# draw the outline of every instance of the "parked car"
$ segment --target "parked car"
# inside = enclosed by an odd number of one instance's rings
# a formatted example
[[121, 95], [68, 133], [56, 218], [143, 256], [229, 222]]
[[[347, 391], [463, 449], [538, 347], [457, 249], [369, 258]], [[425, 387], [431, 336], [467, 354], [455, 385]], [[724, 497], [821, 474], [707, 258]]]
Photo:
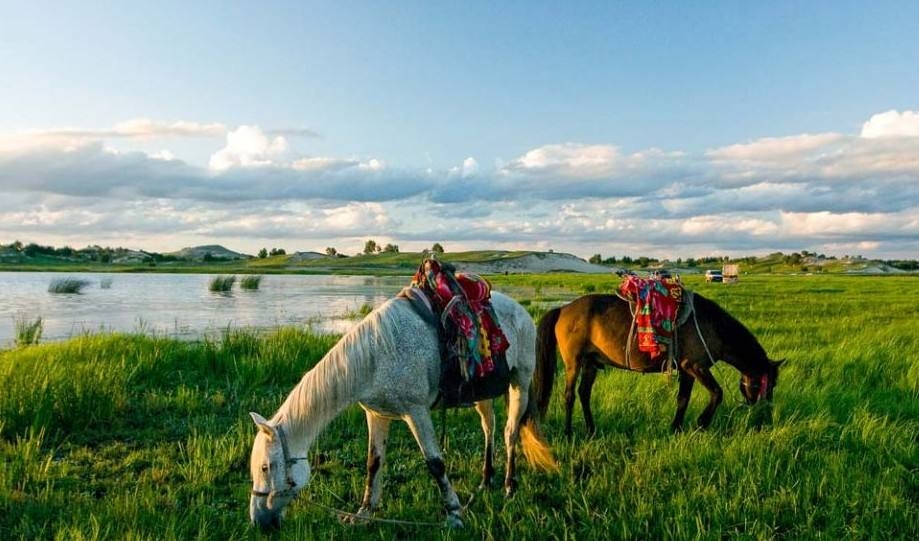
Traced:
[[717, 270], [707, 270], [705, 273], [705, 282], [723, 282], [723, 276], [721, 271]]

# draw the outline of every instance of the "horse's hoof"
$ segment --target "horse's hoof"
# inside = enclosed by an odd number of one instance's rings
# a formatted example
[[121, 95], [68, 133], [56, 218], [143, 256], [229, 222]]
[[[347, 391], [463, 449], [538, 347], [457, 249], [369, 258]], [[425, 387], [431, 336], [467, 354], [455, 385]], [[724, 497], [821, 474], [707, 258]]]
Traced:
[[517, 487], [517, 482], [512, 480], [505, 483], [505, 498], [511, 498], [515, 494]]
[[369, 524], [373, 513], [368, 507], [360, 507], [354, 514], [343, 516], [341, 521], [349, 525], [362, 525]]
[[447, 527], [451, 529], [460, 529], [464, 527], [463, 522], [459, 515], [451, 514], [447, 517], [446, 523]]

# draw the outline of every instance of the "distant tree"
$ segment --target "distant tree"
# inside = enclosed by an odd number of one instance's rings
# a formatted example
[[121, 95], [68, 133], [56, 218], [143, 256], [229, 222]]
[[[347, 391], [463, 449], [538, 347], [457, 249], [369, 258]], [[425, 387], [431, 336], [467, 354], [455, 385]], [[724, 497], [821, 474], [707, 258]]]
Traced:
[[431, 249], [431, 251], [435, 253], [442, 254], [444, 253], [444, 249], [442, 245], [439, 243], [434, 243]]
[[603, 260], [601, 254], [597, 253], [590, 257], [589, 262], [589, 263], [596, 264], [601, 264]]
[[271, 256], [282, 255], [286, 255], [286, 251], [282, 248], [272, 248], [269, 252], [270, 257]]
[[214, 256], [209, 252], [207, 252], [203, 254], [202, 260], [205, 262], [210, 262], [214, 260]]
[[333, 257], [338, 255], [337, 249], [333, 247], [326, 247], [325, 252], [327, 256], [329, 256]]
[[383, 252], [388, 253], [399, 253], [399, 249], [398, 245], [388, 244], [387, 243], [383, 249]]
[[10, 245], [15, 251], [21, 252], [23, 249], [23, 244], [21, 241], [17, 240]]
[[370, 239], [366, 241], [363, 252], [364, 254], [369, 255], [380, 251], [380, 247], [377, 244], [375, 240]]
[[258, 255], [257, 253], [259, 259], [264, 259], [268, 257], [268, 253], [267, 249], [263, 247], [263, 248], [259, 250]]

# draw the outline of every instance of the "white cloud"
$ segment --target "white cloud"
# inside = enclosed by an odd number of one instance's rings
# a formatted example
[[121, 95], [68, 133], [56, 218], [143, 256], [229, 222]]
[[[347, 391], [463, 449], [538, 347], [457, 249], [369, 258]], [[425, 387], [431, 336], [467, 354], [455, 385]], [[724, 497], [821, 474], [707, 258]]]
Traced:
[[260, 244], [279, 238], [337, 246], [370, 235], [399, 244], [449, 242], [454, 246], [566, 249], [580, 253], [687, 256], [807, 249], [830, 253], [830, 246], [884, 253], [919, 254], [919, 137], [907, 137], [915, 112], [874, 115], [858, 135], [822, 133], [765, 138], [692, 154], [650, 148], [628, 154], [615, 145], [572, 143], [542, 145], [484, 169], [473, 156], [452, 168], [438, 170], [425, 163], [413, 168], [394, 167], [377, 157], [294, 156], [284, 137], [251, 125], [225, 131], [226, 141], [203, 166], [187, 162], [158, 146], [162, 137], [211, 137], [223, 124], [167, 123], [138, 118], [104, 132], [50, 131], [0, 136], [0, 238], [66, 237], [80, 231], [89, 243], [118, 231], [122, 238], [255, 239]]
[[900, 136], [919, 137], [919, 112], [906, 110], [901, 113], [895, 110], [891, 110], [886, 112], [873, 115], [870, 119], [863, 124], [860, 137], [869, 138], [889, 137]]
[[594, 178], [608, 176], [618, 172], [623, 164], [618, 148], [611, 145], [591, 145], [576, 143], [546, 145], [529, 151], [517, 159], [507, 164], [505, 169], [535, 173], [557, 174], [577, 178]]
[[288, 147], [286, 139], [282, 136], [267, 137], [259, 127], [243, 125], [227, 133], [227, 143], [225, 147], [211, 156], [209, 165], [212, 170], [223, 171], [235, 167], [253, 167], [271, 165], [276, 158], [286, 151]]

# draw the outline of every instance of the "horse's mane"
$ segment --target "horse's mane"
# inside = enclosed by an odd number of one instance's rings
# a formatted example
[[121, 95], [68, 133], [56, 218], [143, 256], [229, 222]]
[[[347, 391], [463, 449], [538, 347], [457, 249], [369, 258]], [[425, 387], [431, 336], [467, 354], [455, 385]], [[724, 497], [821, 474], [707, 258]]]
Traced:
[[381, 355], [392, 355], [396, 348], [397, 341], [396, 332], [405, 321], [406, 313], [413, 314], [407, 303], [390, 300], [367, 316], [340, 339], [313, 368], [306, 372], [274, 416], [275, 422], [285, 417], [292, 422], [315, 416], [334, 415], [341, 406], [343, 399], [355, 399], [358, 385], [373, 374], [376, 358]]
[[698, 293], [693, 292], [693, 305], [700, 319], [706, 319], [717, 329], [718, 335], [722, 338], [723, 348], [736, 357], [747, 359], [752, 362], [768, 362], [768, 357], [765, 350], [750, 330], [718, 304]]

